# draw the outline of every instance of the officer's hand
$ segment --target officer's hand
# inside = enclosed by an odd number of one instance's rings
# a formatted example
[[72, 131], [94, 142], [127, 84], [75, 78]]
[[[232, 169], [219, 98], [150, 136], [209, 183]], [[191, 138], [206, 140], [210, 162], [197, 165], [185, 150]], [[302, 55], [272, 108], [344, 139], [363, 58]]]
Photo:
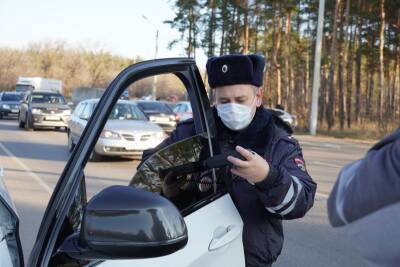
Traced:
[[227, 157], [228, 161], [232, 163], [233, 167], [231, 170], [232, 173], [241, 177], [245, 179], [251, 183], [256, 183], [261, 181], [265, 179], [269, 173], [270, 169], [268, 162], [263, 158], [257, 154], [253, 153], [246, 149], [240, 146], [236, 146], [236, 151], [240, 153], [246, 160], [244, 161], [240, 159], [230, 156]]
[[186, 183], [186, 179], [183, 177], [177, 177], [174, 172], [169, 172], [164, 178], [163, 184], [162, 187], [162, 192], [165, 197], [169, 198], [174, 197], [178, 195], [180, 191], [180, 188]]

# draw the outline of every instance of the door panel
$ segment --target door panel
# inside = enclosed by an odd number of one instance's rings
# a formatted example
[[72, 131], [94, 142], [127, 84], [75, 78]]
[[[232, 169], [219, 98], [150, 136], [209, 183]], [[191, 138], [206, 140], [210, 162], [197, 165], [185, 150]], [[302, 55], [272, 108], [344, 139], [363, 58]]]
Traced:
[[20, 243], [19, 234], [19, 226], [18, 217], [16, 213], [15, 207], [12, 201], [3, 180], [0, 176], [0, 267], [16, 267], [23, 266], [23, 258], [22, 251]]
[[[188, 230], [189, 241], [185, 248], [173, 254], [158, 258], [135, 260], [120, 260], [106, 261], [100, 264], [101, 267], [110, 267], [114, 266], [127, 267], [137, 266], [146, 267], [166, 266], [187, 267], [218, 267], [223, 266], [242, 267], [245, 265], [242, 241], [242, 231], [243, 223], [240, 216], [235, 207], [229, 194], [228, 193], [211, 203], [185, 217], [185, 222], [187, 226]], [[224, 236], [221, 230], [230, 227], [238, 231], [235, 237], [226, 245], [209, 252], [209, 247], [212, 240], [219, 236]]]

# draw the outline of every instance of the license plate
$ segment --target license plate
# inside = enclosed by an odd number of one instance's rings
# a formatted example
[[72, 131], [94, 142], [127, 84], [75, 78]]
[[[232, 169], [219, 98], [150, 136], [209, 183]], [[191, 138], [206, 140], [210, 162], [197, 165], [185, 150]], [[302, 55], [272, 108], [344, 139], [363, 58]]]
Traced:
[[12, 109], [11, 112], [14, 113], [18, 113], [20, 111], [17, 109]]
[[136, 146], [136, 144], [134, 143], [130, 143], [126, 145], [125, 149], [128, 150], [135, 150]]
[[50, 121], [58, 121], [61, 119], [57, 116], [47, 116], [46, 115], [45, 120]]

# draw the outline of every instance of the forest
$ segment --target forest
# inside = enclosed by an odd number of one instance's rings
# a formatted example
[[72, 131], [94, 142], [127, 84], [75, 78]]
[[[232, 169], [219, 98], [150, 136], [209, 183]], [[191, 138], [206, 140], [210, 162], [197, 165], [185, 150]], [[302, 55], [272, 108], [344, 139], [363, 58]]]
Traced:
[[[237, 53], [243, 54], [254, 53], [264, 56], [266, 61], [264, 76], [264, 102], [266, 106], [273, 107], [280, 103], [289, 112], [297, 116], [299, 123], [299, 129], [307, 130], [309, 123], [318, 10], [319, 1], [310, 0], [267, 1], [263, 0], [169, 0], [174, 12], [174, 17], [168, 18], [163, 22], [180, 32], [180, 38], [170, 41], [170, 48], [179, 43], [184, 45], [186, 56], [196, 58], [196, 53], [203, 52], [209, 57]], [[321, 62], [318, 118], [320, 131], [344, 133], [352, 132], [363, 135], [367, 132], [382, 135], [398, 127], [400, 123], [400, 0], [326, 0], [325, 5]], [[63, 80], [66, 96], [75, 88], [83, 86], [104, 88], [125, 67], [136, 62], [141, 61], [141, 57], [129, 58], [115, 55], [102, 48], [90, 49], [83, 47], [73, 47], [62, 41], [49, 41], [30, 44], [25, 48], [0, 47], [0, 90], [13, 90], [18, 76], [38, 76], [49, 77]], [[161, 98], [174, 91], [173, 82], [162, 79], [157, 82], [168, 87]], [[151, 81], [142, 84], [151, 91]], [[185, 97], [181, 91], [178, 96]], [[204, 81], [208, 80], [205, 74]]]

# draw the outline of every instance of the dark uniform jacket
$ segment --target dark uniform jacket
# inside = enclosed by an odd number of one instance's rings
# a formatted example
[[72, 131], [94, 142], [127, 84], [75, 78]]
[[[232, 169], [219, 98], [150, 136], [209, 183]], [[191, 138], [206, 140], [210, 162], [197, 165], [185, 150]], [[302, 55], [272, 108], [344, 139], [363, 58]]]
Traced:
[[[313, 204], [316, 188], [316, 184], [309, 175], [306, 169], [301, 149], [298, 143], [288, 132], [283, 122], [276, 118], [267, 110], [259, 107], [251, 124], [245, 129], [241, 131], [232, 131], [225, 127], [214, 109], [214, 115], [217, 127], [219, 144], [221, 152], [234, 149], [236, 145], [252, 150], [265, 158], [270, 163], [270, 172], [264, 181], [253, 185], [239, 177], [231, 177], [226, 185], [229, 192], [242, 218], [244, 224], [243, 235], [243, 244], [246, 262], [246, 266], [268, 266], [275, 261], [281, 252], [283, 244], [283, 238], [282, 219], [294, 219], [303, 217]], [[179, 124], [174, 132], [155, 149], [144, 151], [142, 162], [157, 150], [183, 139], [195, 135], [193, 120], [187, 120]], [[231, 175], [227, 168], [226, 177]]]

